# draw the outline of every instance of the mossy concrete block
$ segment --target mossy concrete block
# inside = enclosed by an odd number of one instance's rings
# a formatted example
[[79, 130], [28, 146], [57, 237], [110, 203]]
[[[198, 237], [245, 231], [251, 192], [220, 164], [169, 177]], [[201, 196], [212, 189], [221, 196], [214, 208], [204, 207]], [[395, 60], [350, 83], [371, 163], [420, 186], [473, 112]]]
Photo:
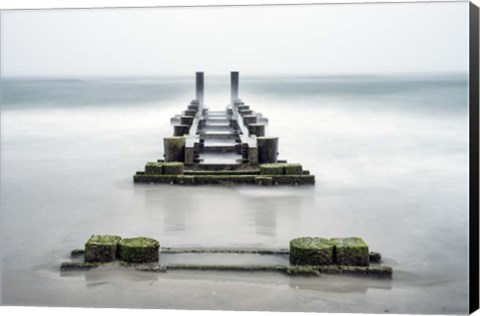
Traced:
[[176, 179], [176, 183], [182, 185], [194, 185], [195, 183], [195, 177], [190, 175], [178, 175]]
[[110, 262], [116, 260], [117, 247], [121, 237], [117, 236], [107, 235], [92, 235], [85, 245], [85, 262]]
[[177, 175], [134, 175], [134, 182], [137, 183], [150, 183], [169, 184], [174, 184], [176, 181]]
[[179, 175], [183, 174], [184, 170], [184, 163], [180, 162], [167, 162], [162, 164], [162, 168], [164, 176], [165, 175]]
[[260, 185], [269, 186], [273, 185], [273, 179], [272, 177], [264, 176], [258, 176], [254, 178], [257, 185]]
[[335, 263], [339, 265], [348, 266], [369, 266], [369, 251], [368, 246], [361, 238], [355, 237], [349, 237], [345, 238], [332, 238], [331, 240], [335, 245]]
[[334, 263], [334, 249], [335, 245], [331, 240], [323, 238], [317, 237], [302, 237], [290, 241], [290, 263], [296, 265], [330, 265]]
[[301, 165], [297, 163], [287, 163], [285, 164], [284, 165], [284, 174], [287, 175], [301, 175], [303, 174], [303, 170]]
[[145, 167], [145, 174], [162, 174], [162, 163], [156, 162], [147, 162], [146, 166]]
[[72, 258], [73, 257], [77, 257], [84, 256], [85, 254], [85, 249], [75, 249], [73, 250], [72, 250], [70, 254]]
[[330, 274], [349, 275], [363, 276], [367, 277], [388, 278], [392, 278], [393, 272], [392, 267], [386, 266], [373, 267], [357, 266], [350, 266], [334, 265], [329, 266], [319, 266], [317, 267], [320, 273]]
[[260, 167], [260, 174], [263, 175], [283, 175], [284, 171], [284, 169], [283, 164], [280, 164], [275, 163], [271, 164], [261, 164]]
[[118, 258], [123, 261], [130, 263], [140, 263], [158, 261], [159, 257], [159, 249], [160, 245], [158, 241], [154, 239], [143, 237], [139, 237], [135, 238], [131, 238], [123, 239], [119, 242], [118, 247]]
[[71, 271], [88, 270], [99, 267], [102, 264], [99, 262], [63, 262], [62, 264], [61, 262], [60, 270], [63, 271]]
[[315, 183], [315, 177], [312, 175], [279, 175], [281, 176], [274, 175], [273, 178], [274, 184], [283, 185], [314, 185]]
[[245, 184], [255, 184], [255, 180], [256, 176], [254, 175], [200, 175], [195, 177], [195, 184], [202, 185], [224, 185]]

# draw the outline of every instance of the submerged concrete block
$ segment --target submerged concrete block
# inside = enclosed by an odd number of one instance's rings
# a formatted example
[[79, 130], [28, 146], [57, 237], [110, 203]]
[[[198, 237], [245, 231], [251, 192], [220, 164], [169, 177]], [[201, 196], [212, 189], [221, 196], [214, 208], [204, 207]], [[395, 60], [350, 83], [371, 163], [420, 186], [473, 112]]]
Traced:
[[154, 174], [162, 174], [162, 167], [163, 163], [157, 162], [147, 162], [145, 168], [145, 174], [151, 175]]
[[135, 238], [131, 238], [123, 239], [119, 242], [118, 249], [118, 258], [123, 261], [131, 263], [140, 263], [158, 261], [159, 257], [159, 249], [160, 245], [158, 241], [154, 239], [143, 237], [139, 237]]
[[274, 175], [272, 176], [274, 183], [274, 184], [285, 185], [314, 185], [315, 183], [315, 177], [312, 175]]
[[334, 252], [335, 244], [331, 240], [323, 238], [315, 237], [302, 237], [290, 241], [290, 263], [296, 265], [330, 265], [334, 263]]
[[264, 176], [259, 176], [255, 177], [255, 183], [258, 185], [264, 185], [266, 186], [273, 185], [273, 179], [272, 177]]
[[177, 184], [186, 185], [194, 185], [195, 183], [195, 177], [191, 175], [179, 175], [178, 177], [177, 175], [176, 182]]
[[150, 183], [169, 184], [175, 184], [177, 176], [178, 175], [140, 175], [136, 174], [138, 175], [134, 175], [133, 179], [135, 183]]
[[255, 184], [255, 175], [199, 175], [195, 177], [195, 184], [202, 185], [223, 185], [246, 184]]
[[164, 153], [165, 161], [168, 162], [184, 162], [185, 156], [185, 139], [183, 136], [177, 137], [173, 136], [175, 137], [165, 137], [164, 140]]
[[184, 163], [180, 162], [167, 162], [162, 164], [162, 170], [164, 175], [182, 175], [184, 171]]
[[368, 246], [361, 238], [355, 237], [349, 237], [345, 238], [332, 238], [331, 240], [335, 245], [335, 263], [339, 265], [352, 266], [369, 266], [369, 251]]
[[92, 235], [85, 245], [85, 262], [110, 262], [116, 260], [117, 247], [121, 237], [117, 236], [107, 235]]

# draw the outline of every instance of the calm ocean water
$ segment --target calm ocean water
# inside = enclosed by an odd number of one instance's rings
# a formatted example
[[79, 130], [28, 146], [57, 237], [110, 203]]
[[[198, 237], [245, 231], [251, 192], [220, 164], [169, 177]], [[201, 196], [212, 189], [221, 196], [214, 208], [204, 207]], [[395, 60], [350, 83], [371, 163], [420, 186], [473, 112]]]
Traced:
[[[468, 312], [468, 84], [466, 75], [451, 74], [443, 76], [389, 76], [269, 77], [241, 78], [240, 97], [271, 121], [266, 134], [280, 137], [280, 157], [291, 162], [300, 162], [317, 177], [315, 187], [258, 188], [254, 187], [189, 187], [134, 185], [131, 176], [148, 162], [163, 156], [162, 137], [172, 134], [169, 118], [184, 109], [194, 95], [194, 81], [191, 77], [135, 78], [9, 78], [2, 81], [1, 131], [1, 209], [2, 305], [83, 306], [341, 312], [460, 314]], [[333, 276], [289, 278], [279, 274], [242, 273], [172, 272], [165, 274], [141, 273], [110, 266], [88, 272], [60, 274], [59, 263], [69, 260], [69, 250], [81, 247], [91, 234], [116, 234], [126, 237], [143, 235], [158, 239], [162, 246], [287, 247], [289, 239], [309, 235], [329, 237], [360, 236], [394, 268], [394, 280], [378, 280]], [[206, 77], [206, 104], [215, 111], [224, 108], [229, 98], [228, 77]]]

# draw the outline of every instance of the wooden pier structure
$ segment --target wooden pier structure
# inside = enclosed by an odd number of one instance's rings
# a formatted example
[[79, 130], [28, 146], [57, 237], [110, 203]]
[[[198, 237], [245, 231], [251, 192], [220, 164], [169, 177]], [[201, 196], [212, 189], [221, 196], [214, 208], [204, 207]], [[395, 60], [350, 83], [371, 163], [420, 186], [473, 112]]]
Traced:
[[210, 111], [204, 102], [204, 72], [196, 72], [196, 96], [182, 113], [171, 118], [171, 122], [173, 126], [173, 136], [164, 138], [164, 159], [160, 159], [155, 162], [147, 162], [144, 171], [137, 172], [134, 176], [134, 183], [158, 183], [188, 185], [217, 184], [223, 185], [236, 184], [281, 185], [311, 185], [315, 184], [315, 178], [298, 163], [289, 163], [285, 160], [278, 160], [278, 137], [266, 136], [266, 128], [269, 121], [262, 114], [253, 110], [239, 98], [239, 72], [231, 72], [230, 76], [231, 84], [231, 98], [229, 103], [223, 111]]

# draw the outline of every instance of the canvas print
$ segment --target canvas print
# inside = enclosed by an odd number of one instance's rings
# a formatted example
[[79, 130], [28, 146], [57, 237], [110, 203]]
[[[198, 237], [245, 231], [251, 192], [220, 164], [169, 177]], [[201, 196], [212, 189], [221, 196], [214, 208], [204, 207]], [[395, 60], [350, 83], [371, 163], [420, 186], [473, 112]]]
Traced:
[[318, 4], [304, 5], [180, 7], [41, 10], [13, 10], [1, 12], [1, 305], [139, 308], [160, 309], [423, 314], [463, 314], [469, 312], [469, 2], [432, 2], [426, 3]]

